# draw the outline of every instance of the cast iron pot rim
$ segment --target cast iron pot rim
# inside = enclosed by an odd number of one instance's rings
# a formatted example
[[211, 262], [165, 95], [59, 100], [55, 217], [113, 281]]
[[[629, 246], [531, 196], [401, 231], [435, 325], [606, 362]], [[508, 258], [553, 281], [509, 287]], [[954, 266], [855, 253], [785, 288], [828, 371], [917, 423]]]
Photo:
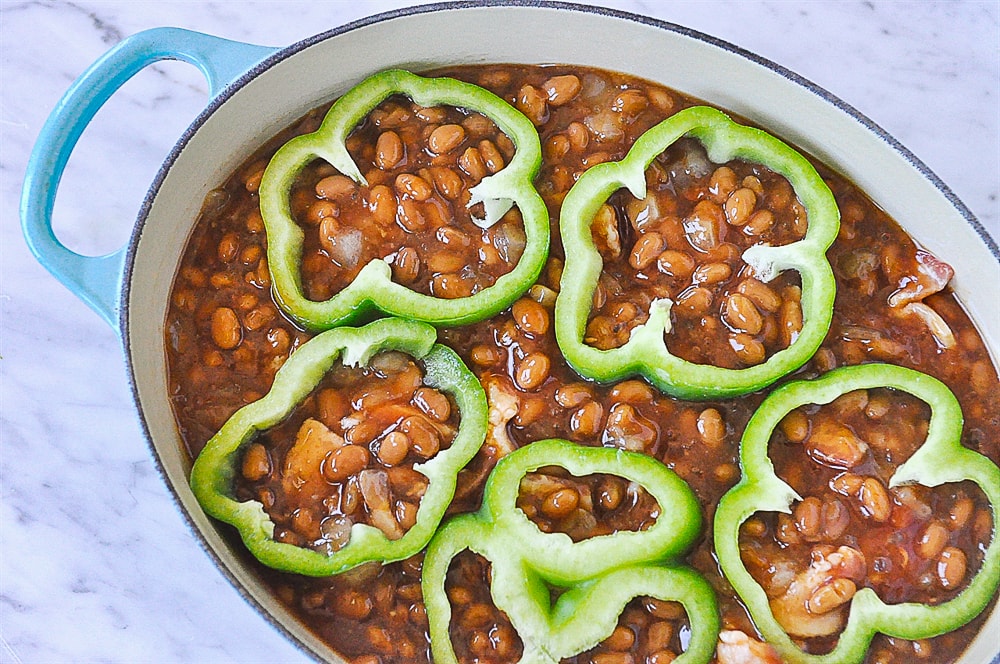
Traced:
[[643, 24], [704, 42], [760, 65], [801, 86], [847, 114], [897, 152], [939, 190], [969, 224], [993, 256], [1000, 262], [1000, 247], [970, 210], [930, 168], [884, 129], [852, 106], [815, 83], [772, 61], [726, 41], [674, 23], [619, 10], [556, 0], [457, 0], [397, 9], [356, 20], [315, 35], [276, 51], [231, 83], [203, 109], [172, 148], [145, 195], [127, 249], [120, 298], [119, 323], [129, 383], [142, 430], [159, 475], [169, 489], [171, 497], [199, 544], [239, 594], [273, 627], [318, 663], [328, 660], [301, 640], [249, 593], [212, 548], [182, 503], [176, 488], [166, 473], [150, 432], [149, 425], [142, 410], [131, 352], [131, 339], [128, 332], [129, 300], [136, 250], [149, 213], [160, 187], [182, 151], [208, 118], [246, 84], [271, 67], [322, 41], [365, 27], [400, 18], [428, 13], [490, 7], [518, 7], [562, 10], [593, 14]]

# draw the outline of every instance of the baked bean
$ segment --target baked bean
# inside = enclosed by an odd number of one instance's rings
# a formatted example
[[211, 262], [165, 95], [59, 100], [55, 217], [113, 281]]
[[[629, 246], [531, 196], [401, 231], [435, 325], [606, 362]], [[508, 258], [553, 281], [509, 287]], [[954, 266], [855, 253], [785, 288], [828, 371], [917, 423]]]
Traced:
[[801, 309], [797, 301], [786, 300], [782, 302], [780, 314], [781, 320], [781, 332], [782, 342], [785, 347], [789, 346], [794, 342], [802, 328], [803, 321]]
[[744, 233], [751, 236], [758, 236], [762, 235], [772, 228], [775, 222], [774, 214], [769, 209], [755, 211], [747, 221], [744, 227]]
[[454, 298], [465, 297], [471, 294], [475, 284], [471, 280], [467, 280], [458, 274], [450, 273], [445, 274], [438, 274], [433, 277], [431, 284], [431, 294], [450, 299]]
[[634, 658], [630, 653], [618, 652], [603, 652], [592, 655], [591, 660], [593, 664], [635, 664]]
[[947, 528], [939, 522], [931, 521], [924, 529], [917, 541], [917, 545], [916, 550], [919, 556], [925, 559], [930, 560], [938, 557], [946, 547], [949, 541], [949, 532]]
[[629, 258], [629, 264], [634, 268], [638, 270], [644, 269], [658, 259], [662, 253], [666, 248], [666, 242], [661, 235], [655, 232], [643, 233], [635, 243], [631, 254]]
[[408, 284], [412, 283], [420, 276], [421, 264], [418, 251], [411, 247], [402, 247], [397, 253], [392, 262], [393, 274], [398, 281], [404, 284]]
[[480, 344], [472, 348], [470, 352], [470, 357], [474, 364], [481, 366], [490, 366], [498, 362], [501, 358], [500, 352], [497, 348], [488, 345]]
[[474, 147], [469, 147], [463, 152], [458, 161], [459, 166], [464, 172], [477, 181], [482, 180], [487, 174], [487, 167], [479, 150]]
[[677, 620], [686, 616], [686, 612], [682, 604], [678, 602], [658, 599], [650, 597], [645, 599], [644, 606], [647, 612], [653, 617], [662, 620]]
[[967, 567], [966, 555], [962, 550], [955, 547], [947, 547], [941, 553], [938, 559], [937, 570], [938, 580], [942, 587], [946, 589], [955, 589], [962, 583], [965, 578]]
[[892, 505], [889, 496], [881, 482], [876, 478], [872, 477], [868, 477], [863, 480], [858, 497], [861, 502], [865, 514], [878, 522], [884, 522], [890, 517]]
[[662, 620], [651, 622], [646, 632], [646, 646], [648, 650], [655, 652], [669, 649], [675, 632], [673, 622]]
[[589, 401], [578, 408], [572, 415], [570, 419], [569, 426], [572, 436], [578, 440], [590, 438], [598, 434], [602, 428], [603, 408], [599, 402], [593, 401]]
[[263, 165], [250, 173], [244, 180], [244, 185], [247, 192], [252, 193], [256, 193], [259, 189], [260, 184], [263, 176], [264, 169]]
[[592, 298], [592, 304], [593, 308], [598, 309], [602, 308], [606, 302], [607, 297], [607, 293], [603, 286], [599, 282], [595, 289]]
[[515, 106], [537, 126], [542, 125], [548, 118], [547, 95], [543, 94], [539, 89], [531, 85], [524, 85], [518, 92], [515, 101]]
[[837, 359], [833, 351], [828, 348], [821, 347], [814, 356], [813, 361], [817, 371], [821, 373], [825, 373], [837, 367], [838, 365]]
[[431, 423], [419, 416], [412, 416], [403, 420], [400, 425], [400, 431], [408, 436], [414, 450], [425, 459], [435, 455], [442, 445], [441, 437]]
[[680, 279], [686, 279], [691, 276], [695, 268], [695, 262], [688, 254], [675, 250], [667, 249], [661, 253], [657, 259], [657, 269], [664, 274]]
[[730, 267], [727, 263], [705, 263], [697, 267], [694, 271], [692, 277], [693, 283], [700, 284], [715, 284], [727, 280], [731, 275], [732, 271]]
[[542, 384], [549, 376], [551, 364], [549, 359], [546, 355], [539, 353], [531, 353], [518, 363], [516, 373], [515, 379], [519, 387], [525, 390], [533, 390]]
[[405, 153], [405, 148], [398, 134], [394, 131], [389, 130], [380, 134], [377, 140], [375, 151], [375, 162], [378, 167], [383, 170], [389, 170], [394, 168], [403, 160]]
[[847, 509], [839, 500], [831, 499], [830, 501], [823, 504], [822, 511], [823, 537], [828, 540], [834, 540], [842, 536], [846, 531], [850, 524], [850, 515]]
[[569, 384], [560, 386], [554, 393], [554, 400], [561, 406], [565, 408], [574, 408], [593, 398], [593, 392], [589, 385], [582, 383], [571, 383]]
[[557, 107], [565, 105], [574, 99], [582, 88], [579, 78], [574, 75], [570, 74], [551, 77], [543, 83], [542, 87], [545, 91], [549, 104]]
[[717, 409], [713, 408], [707, 408], [699, 413], [697, 425], [699, 434], [703, 442], [713, 447], [717, 447], [724, 442], [726, 434], [726, 426], [721, 415]]
[[626, 626], [618, 625], [608, 637], [602, 642], [603, 646], [615, 651], [626, 651], [632, 648], [636, 641], [634, 632]]
[[637, 451], [646, 452], [648, 447], [657, 439], [657, 433], [655, 424], [641, 414], [631, 405], [617, 402], [610, 410], [604, 432], [606, 443], [631, 451]]
[[353, 194], [356, 190], [356, 184], [348, 177], [341, 175], [331, 175], [320, 180], [317, 184], [315, 190], [318, 197], [329, 200], [333, 200]]
[[512, 315], [519, 329], [526, 334], [535, 335], [543, 335], [549, 330], [549, 313], [542, 305], [529, 299], [522, 298], [514, 303], [512, 307]]
[[259, 329], [274, 319], [276, 312], [273, 307], [267, 305], [263, 305], [253, 309], [247, 313], [244, 319], [244, 325], [248, 330], [253, 331]]
[[635, 405], [646, 403], [650, 403], [654, 399], [654, 394], [652, 388], [648, 384], [641, 380], [635, 379], [621, 381], [613, 387], [609, 395], [611, 402], [628, 403]]
[[400, 195], [404, 196], [417, 201], [426, 201], [431, 195], [433, 191], [430, 184], [418, 175], [404, 173], [396, 177], [395, 186]]
[[335, 389], [327, 388], [319, 391], [316, 397], [317, 401], [318, 419], [331, 429], [338, 426], [340, 422], [350, 411], [350, 404], [348, 400], [342, 393]]
[[415, 233], [424, 229], [427, 225], [427, 221], [418, 202], [412, 198], [404, 197], [399, 200], [399, 205], [397, 209], [396, 220], [400, 227], [411, 233]]
[[358, 445], [345, 445], [330, 453], [323, 467], [323, 475], [329, 482], [342, 482], [350, 476], [361, 472], [369, 463], [369, 452], [365, 447]]
[[500, 171], [504, 166], [504, 161], [503, 156], [493, 142], [487, 139], [479, 142], [479, 152], [483, 160], [485, 166], [489, 172], [494, 174]]
[[951, 530], [958, 530], [964, 528], [968, 523], [975, 509], [973, 501], [969, 498], [965, 497], [961, 497], [955, 501], [950, 510], [948, 516], [948, 525]]
[[577, 510], [580, 502], [580, 495], [575, 489], [569, 488], [562, 488], [548, 494], [542, 502], [540, 508], [541, 512], [547, 517], [551, 519], [564, 519]]
[[634, 116], [646, 109], [649, 100], [642, 91], [634, 89], [629, 89], [623, 91], [616, 96], [612, 103], [611, 109], [626, 116]]
[[403, 462], [409, 453], [410, 447], [410, 441], [406, 435], [397, 431], [393, 431], [385, 436], [379, 443], [377, 454], [380, 462], [386, 466], [394, 466]]
[[193, 312], [196, 306], [196, 295], [192, 290], [186, 289], [181, 290], [176, 290], [171, 299], [174, 306], [187, 313]]
[[412, 402], [416, 405], [425, 413], [436, 421], [443, 422], [447, 421], [451, 414], [451, 406], [447, 396], [438, 391], [431, 388], [421, 387], [415, 391]]
[[831, 489], [845, 496], [856, 496], [862, 488], [864, 478], [859, 475], [851, 473], [841, 473], [830, 482]]
[[571, 146], [576, 152], [584, 149], [589, 145], [590, 134], [585, 125], [579, 122], [572, 122], [567, 128], [566, 133]]
[[465, 139], [465, 130], [463, 126], [458, 124], [446, 124], [440, 126], [433, 130], [428, 140], [428, 146], [431, 152], [440, 155], [450, 152], [458, 147]]
[[615, 510], [622, 504], [626, 491], [621, 479], [609, 476], [601, 479], [596, 491], [598, 506], [604, 510], [609, 511]]
[[973, 533], [978, 540], [984, 540], [988, 537], [992, 536], [993, 526], [993, 519], [991, 511], [984, 509], [977, 509], [973, 526]]
[[737, 188], [737, 177], [734, 171], [727, 166], [720, 166], [714, 170], [709, 181], [708, 189], [716, 202], [721, 203], [725, 202], [733, 191]]
[[731, 293], [724, 301], [722, 307], [723, 318], [728, 325], [736, 331], [754, 335], [759, 333], [763, 327], [763, 318], [751, 300], [746, 296], [740, 293]]
[[764, 283], [754, 278], [747, 278], [739, 284], [737, 288], [738, 292], [748, 297], [753, 303], [758, 308], [771, 313], [778, 311], [782, 302], [780, 296]]
[[556, 161], [561, 159], [571, 150], [571, 144], [569, 138], [563, 134], [555, 134], [547, 139], [543, 146], [545, 155], [549, 160]]
[[284, 354], [291, 348], [291, 337], [287, 330], [281, 327], [270, 329], [266, 337], [270, 346], [276, 354]]
[[209, 282], [212, 287], [217, 290], [229, 289], [236, 284], [236, 278], [232, 273], [224, 272], [219, 272], [214, 274], [209, 278]]
[[697, 203], [692, 213], [682, 223], [687, 240], [693, 248], [702, 253], [706, 252], [718, 246], [719, 242], [719, 226], [723, 221], [725, 215], [719, 206], [707, 200], [702, 200]]
[[725, 205], [725, 210], [726, 220], [731, 224], [735, 226], [743, 226], [749, 221], [756, 205], [756, 193], [751, 189], [744, 187], [735, 190], [727, 197]]
[[368, 206], [371, 212], [373, 218], [380, 226], [386, 226], [395, 222], [397, 203], [395, 194], [386, 185], [376, 185], [370, 189]]
[[212, 338], [217, 347], [224, 350], [230, 350], [236, 348], [242, 342], [243, 332], [241, 324], [235, 312], [227, 307], [218, 307], [213, 313], [211, 319], [211, 328]]
[[[337, 216], [339, 212], [338, 207], [330, 201], [324, 200], [319, 200], [309, 206], [304, 220], [311, 225], [315, 225], [320, 223], [325, 219]], [[244, 260], [244, 264], [252, 261]]]
[[713, 477], [721, 484], [726, 485], [730, 483], [739, 476], [739, 469], [737, 465], [732, 463], [724, 463], [716, 466], [713, 470]]
[[741, 332], [735, 334], [730, 337], [730, 346], [743, 364], [749, 366], [759, 364], [766, 359], [766, 350], [764, 344], [752, 336], [746, 333]]
[[531, 398], [522, 400], [517, 413], [513, 419], [513, 423], [517, 426], [522, 427], [526, 427], [539, 420], [548, 410], [546, 402], [543, 398]]
[[414, 431], [418, 434], [412, 439], [412, 448], [421, 458], [428, 459], [437, 454], [441, 446], [441, 440], [436, 431], [428, 425], [423, 427], [414, 427]]
[[805, 235], [808, 227], [808, 222], [806, 210], [798, 200], [793, 200], [791, 206], [794, 216], [793, 230], [800, 237]]
[[794, 515], [796, 527], [802, 536], [807, 541], [817, 541], [821, 533], [822, 511], [822, 505], [819, 499], [813, 496], [809, 496], [804, 499], [795, 509]]
[[713, 297], [712, 292], [703, 287], [689, 287], [683, 291], [678, 295], [676, 303], [678, 307], [685, 310], [691, 314], [698, 315], [706, 313], [711, 305]]
[[266, 448], [259, 443], [252, 443], [247, 449], [244, 455], [241, 468], [243, 476], [250, 481], [257, 481], [267, 476], [271, 470], [271, 462]]
[[429, 271], [434, 274], [447, 273], [456, 273], [462, 270], [465, 262], [461, 254], [441, 251], [429, 255], [426, 259], [426, 265]]
[[618, 232], [616, 215], [612, 207], [605, 204], [598, 209], [591, 226], [592, 234], [599, 251], [605, 259], [613, 259], [621, 255], [622, 250], [620, 236]]
[[814, 425], [806, 442], [810, 455], [834, 467], [843, 468], [853, 468], [859, 465], [865, 458], [868, 451], [868, 445], [857, 437], [849, 428], [829, 420], [822, 420]]
[[219, 243], [217, 254], [220, 261], [228, 263], [235, 259], [239, 250], [239, 240], [236, 233], [231, 232], [224, 235]]
[[395, 516], [400, 528], [404, 530], [408, 530], [414, 526], [417, 520], [418, 508], [416, 504], [405, 501], [400, 501], [396, 503]]

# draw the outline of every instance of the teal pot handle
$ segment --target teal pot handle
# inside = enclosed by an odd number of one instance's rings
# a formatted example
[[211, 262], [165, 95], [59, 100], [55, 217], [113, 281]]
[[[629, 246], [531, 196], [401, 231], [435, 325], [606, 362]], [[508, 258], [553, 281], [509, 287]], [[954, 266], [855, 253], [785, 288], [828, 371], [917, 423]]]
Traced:
[[81, 134], [107, 100], [126, 82], [144, 68], [161, 60], [179, 60], [195, 65], [206, 77], [210, 90], [210, 97], [214, 98], [241, 75], [273, 53], [276, 49], [227, 40], [179, 28], [157, 28], [138, 33], [122, 41], [89, 67], [72, 85], [60, 100], [42, 128], [28, 163], [22, 191], [20, 212], [23, 232], [30, 250], [41, 264], [117, 331], [126, 253], [126, 246], [104, 256], [85, 256], [71, 251], [56, 238], [52, 226], [52, 213], [59, 183], [68, 160]]

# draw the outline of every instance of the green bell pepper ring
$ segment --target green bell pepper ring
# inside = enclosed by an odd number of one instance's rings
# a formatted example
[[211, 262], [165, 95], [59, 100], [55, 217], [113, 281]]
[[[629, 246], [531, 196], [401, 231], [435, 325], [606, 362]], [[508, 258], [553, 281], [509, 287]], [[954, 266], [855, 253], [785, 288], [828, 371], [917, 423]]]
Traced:
[[797, 646], [774, 617], [766, 593], [742, 564], [739, 547], [739, 526], [756, 512], [791, 512], [791, 503], [802, 498], [776, 475], [767, 450], [772, 432], [786, 414], [804, 404], [826, 404], [852, 390], [888, 387], [912, 394], [928, 404], [932, 412], [928, 433], [922, 446], [891, 476], [890, 488], [915, 483], [930, 487], [967, 480], [977, 483], [991, 503], [995, 519], [1000, 497], [1000, 469], [986, 457], [961, 445], [963, 418], [959, 402], [945, 385], [933, 377], [906, 368], [878, 363], [838, 368], [815, 380], [790, 382], [769, 394], [748, 423], [741, 442], [742, 480], [722, 497], [715, 514], [714, 539], [718, 559], [724, 573], [749, 610], [758, 630], [786, 661], [825, 664], [861, 662], [874, 635], [879, 632], [889, 636], [913, 640], [933, 637], [953, 630], [969, 622], [987, 606], [1000, 583], [1000, 543], [995, 530], [980, 569], [965, 589], [954, 598], [935, 607], [915, 602], [886, 605], [870, 587], [854, 594], [846, 625], [834, 650], [825, 655], [806, 654]]
[[[533, 662], [554, 663], [589, 649], [611, 634], [626, 603], [637, 595], [678, 601], [685, 605], [693, 635], [679, 662], [708, 662], [714, 653], [720, 622], [714, 591], [701, 575], [677, 563], [697, 538], [701, 524], [700, 508], [690, 488], [672, 472], [652, 457], [610, 448], [585, 447], [561, 439], [537, 441], [502, 458], [486, 483], [482, 508], [476, 513], [459, 516], [446, 523], [433, 538], [424, 557], [422, 583], [434, 660], [443, 663], [457, 661], [449, 633], [451, 610], [444, 584], [452, 559], [465, 549], [486, 557], [492, 564], [491, 595], [496, 606], [507, 615], [523, 643], [522, 664]], [[610, 473], [638, 483], [655, 497], [660, 507], [656, 522], [646, 531], [615, 533], [574, 542], [564, 533], [542, 533], [515, 504], [521, 480], [528, 472], [554, 464], [575, 474]], [[566, 589], [552, 605], [549, 584]]]
[[[369, 561], [391, 562], [414, 555], [428, 543], [454, 495], [458, 471], [473, 457], [486, 437], [487, 403], [480, 383], [451, 349], [435, 343], [436, 329], [423, 323], [387, 317], [360, 328], [341, 327], [316, 336], [297, 349], [276, 373], [271, 390], [262, 398], [239, 409], [208, 442], [193, 464], [190, 481], [195, 496], [207, 514], [236, 527], [249, 551], [264, 564], [280, 570], [311, 576], [333, 575]], [[358, 522], [352, 526], [350, 540], [343, 548], [329, 555], [321, 552], [273, 540], [274, 524], [259, 501], [237, 502], [232, 496], [233, 482], [239, 467], [241, 448], [253, 439], [256, 433], [281, 423], [313, 390], [336, 361], [355, 366], [366, 364], [374, 354], [386, 350], [402, 351], [423, 362], [425, 384], [450, 394], [455, 399], [461, 416], [459, 428], [451, 446], [412, 468], [429, 478], [428, 487], [420, 503], [414, 525], [399, 539], [391, 540], [378, 528]]]
[[[563, 200], [559, 225], [566, 256], [556, 308], [555, 325], [558, 344], [570, 365], [583, 376], [605, 383], [640, 374], [664, 392], [682, 399], [726, 398], [759, 390], [803, 365], [820, 346], [831, 324], [836, 287], [833, 271], [824, 254], [838, 235], [840, 213], [830, 190], [809, 162], [789, 146], [761, 130], [736, 124], [720, 111], [707, 107], [692, 107], [673, 115], [641, 135], [622, 161], [599, 164], [585, 172]], [[635, 328], [628, 342], [618, 348], [601, 350], [585, 344], [584, 335], [592, 299], [604, 263], [591, 237], [591, 224], [599, 208], [616, 191], [623, 187], [640, 200], [646, 196], [645, 170], [659, 154], [684, 135], [700, 141], [715, 164], [739, 158], [761, 164], [788, 179], [808, 213], [808, 228], [804, 239], [782, 246], [754, 245], [742, 254], [758, 279], [769, 282], [782, 271], [792, 269], [801, 274], [803, 327], [797, 339], [761, 364], [739, 370], [689, 362], [670, 354], [663, 335], [671, 330], [670, 299], [653, 300], [647, 322]]]
[[[280, 148], [266, 167], [259, 189], [261, 210], [268, 239], [267, 257], [276, 301], [293, 320], [310, 330], [326, 329], [350, 322], [373, 311], [439, 325], [462, 325], [488, 318], [507, 307], [532, 285], [540, 273], [548, 254], [549, 222], [547, 208], [532, 183], [542, 161], [538, 134], [529, 119], [499, 97], [478, 86], [447, 78], [425, 78], [400, 70], [389, 70], [373, 75], [350, 90], [332, 105], [318, 131], [294, 138]], [[346, 149], [345, 140], [357, 124], [383, 100], [396, 93], [406, 94], [417, 104], [427, 106], [444, 104], [480, 112], [493, 120], [517, 147], [513, 158], [505, 168], [471, 188], [469, 206], [482, 202], [486, 214], [480, 225], [491, 226], [516, 204], [522, 215], [527, 244], [516, 266], [490, 286], [467, 297], [445, 299], [419, 293], [392, 281], [390, 264], [380, 259], [369, 262], [349, 285], [325, 301], [310, 300], [303, 294], [300, 266], [304, 234], [291, 215], [289, 191], [299, 171], [315, 159], [324, 159], [342, 174], [361, 184], [368, 184]]]

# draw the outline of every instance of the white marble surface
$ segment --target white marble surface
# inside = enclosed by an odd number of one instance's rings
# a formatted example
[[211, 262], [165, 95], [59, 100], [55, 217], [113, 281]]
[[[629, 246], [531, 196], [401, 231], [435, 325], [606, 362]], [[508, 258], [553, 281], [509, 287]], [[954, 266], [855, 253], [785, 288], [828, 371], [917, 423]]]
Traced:
[[[0, 11], [0, 356], [0, 662], [264, 662], [294, 662], [308, 659], [246, 604], [215, 568], [184, 523], [157, 472], [139, 431], [116, 334], [32, 260], [20, 236], [17, 209], [21, 181], [30, 148], [46, 116], [76, 75], [122, 37], [149, 27], [177, 25], [244, 41], [281, 46], [360, 17], [414, 3], [390, 0], [307, 2], [79, 2], [1, 0]], [[899, 139], [948, 183], [996, 237], [1000, 236], [998, 115], [1000, 6], [997, 2], [660, 2], [653, 0], [618, 0], [604, 4], [682, 24], [737, 44], [796, 71], [861, 110]], [[88, 253], [110, 251], [126, 240], [143, 194], [168, 150], [207, 99], [204, 81], [190, 66], [170, 62], [143, 72], [102, 111], [73, 156], [57, 206], [57, 232], [73, 247]]]

